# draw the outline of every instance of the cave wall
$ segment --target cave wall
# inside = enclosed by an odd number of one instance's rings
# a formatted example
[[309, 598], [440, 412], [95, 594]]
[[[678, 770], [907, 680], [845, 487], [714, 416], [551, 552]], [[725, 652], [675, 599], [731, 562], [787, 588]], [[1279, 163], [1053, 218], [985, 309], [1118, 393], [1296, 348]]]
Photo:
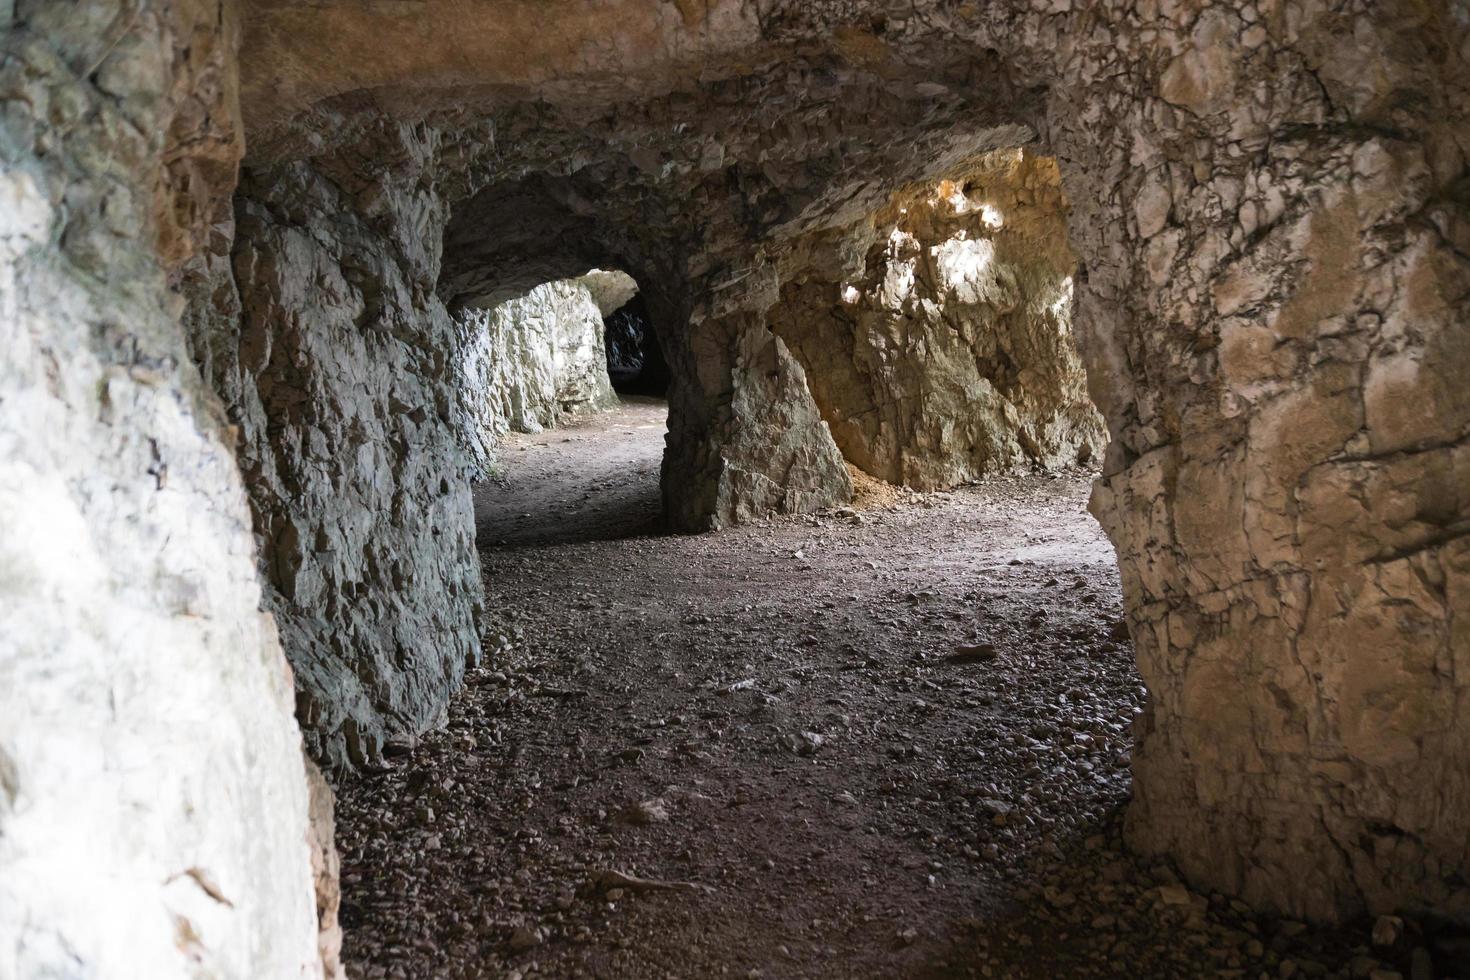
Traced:
[[674, 528], [697, 531], [727, 527], [776, 513], [811, 513], [852, 501], [853, 491], [850, 474], [809, 389], [804, 368], [772, 330], [763, 314], [731, 314], [692, 321], [686, 333], [665, 347], [673, 369], [668, 436], [663, 466], [665, 512]]
[[[1072, 333], [1071, 297], [1077, 261], [1067, 243], [1066, 206], [1055, 161], [1016, 149], [990, 153], [967, 169], [897, 198], [859, 226], [799, 244], [803, 269], [782, 287], [780, 303], [771, 310], [773, 325], [804, 366], [815, 398], [845, 458], [872, 476], [925, 491], [953, 486], [983, 475], [1035, 466], [1053, 469], [1101, 458], [1106, 442], [1105, 423], [1088, 398], [1085, 375]], [[829, 278], [832, 267], [845, 272], [837, 281]]]
[[1465, 464], [1470, 424], [1470, 203], [1466, 181], [1468, 15], [1464, 4], [1259, 2], [1252, 4], [1111, 4], [1016, 26], [1020, 50], [1056, 52], [1045, 139], [1063, 165], [1073, 243], [1086, 267], [1074, 316], [1092, 391], [1113, 436], [1091, 507], [1117, 547], [1130, 625], [1150, 703], [1137, 729], [1129, 836], [1137, 849], [1174, 858], [1191, 881], [1297, 917], [1332, 918], [1398, 909], [1470, 919], [1470, 691], [1466, 623], [1470, 621], [1470, 510]]
[[[839, 497], [804, 492], [835, 455], [806, 380], [799, 386], [778, 310], [795, 242], [881, 211], [897, 186], [946, 176], [993, 149], [1032, 143], [1059, 162], [1076, 256], [1074, 326], [1092, 394], [1111, 436], [1093, 507], [1117, 547], [1130, 623], [1151, 705], [1138, 730], [1131, 832], [1138, 848], [1174, 857], [1192, 882], [1295, 915], [1332, 918], [1367, 910], [1430, 909], [1468, 920], [1470, 710], [1465, 679], [1467, 374], [1466, 7], [1450, 0], [1263, 0], [1241, 5], [1192, 0], [909, 5], [839, 0], [714, 3], [707, 18], [594, 1], [555, 34], [540, 35], [526, 3], [422, 4], [414, 16], [535, 57], [494, 60], [425, 42], [405, 58], [371, 62], [372, 87], [344, 70], [398, 15], [374, 7], [268, 5], [259, 15], [251, 79], [265, 152], [285, 156], [350, 138], [377, 119], [441, 117], [447, 133], [478, 113], [496, 116], [492, 169], [517, 179], [546, 174], [570, 223], [481, 227], [541, 238], [584, 227], [633, 229], [685, 293], [681, 318], [661, 318], [674, 379], [664, 487], [676, 526], [707, 527], [772, 504], [806, 509]], [[750, 439], [793, 422], [808, 439]], [[610, 30], [626, 44], [584, 44]]]
[[468, 485], [475, 469], [455, 423], [465, 413], [456, 386], [457, 329], [434, 290], [444, 209], [425, 176], [434, 146], [409, 127], [388, 127], [379, 132], [372, 149], [382, 166], [369, 175], [327, 159], [245, 172], [235, 201], [236, 230], [231, 259], [240, 313], [216, 318], [212, 371], [239, 432], [238, 456], [251, 496], [267, 598], [296, 671], [298, 716], [312, 754], [330, 767], [377, 764], [387, 743], [411, 741], [439, 722], [466, 669], [481, 656], [476, 624], [483, 600]]
[[507, 431], [534, 432], [557, 425], [564, 419], [605, 410], [619, 404], [609, 378], [603, 326], [604, 305], [615, 309], [618, 298], [631, 297], [636, 288], [629, 277], [597, 272], [596, 277], [554, 281], [540, 285], [525, 295], [487, 309], [468, 307], [453, 315], [461, 335], [460, 386], [470, 413], [463, 423], [467, 440], [487, 462], [498, 436]]
[[[1468, 173], [1470, 14], [1447, 0], [937, 4], [920, 16], [877, 2], [718, 3], [706, 18], [633, 11], [649, 29], [625, 45], [562, 43], [614, 31], [620, 4], [588, 3], [545, 59], [444, 58], [429, 33], [401, 59], [334, 56], [383, 44], [384, 5], [267, 5], [249, 16], [247, 84], [262, 146], [230, 218], [216, 213], [233, 174], [231, 8], [87, 3], [0, 6], [5, 25], [0, 157], [3, 335], [0, 574], [9, 620], [0, 638], [0, 898], [26, 913], [0, 922], [16, 973], [81, 961], [98, 974], [184, 975], [201, 961], [225, 976], [318, 972], [304, 779], [272, 617], [293, 654], [307, 740], [327, 762], [374, 762], [383, 744], [433, 725], [477, 647], [478, 579], [454, 384], [455, 325], [434, 291], [448, 206], [495, 176], [556, 173], [575, 218], [627, 232], [688, 296], [661, 317], [674, 373], [665, 488], [677, 526], [712, 526], [775, 506], [807, 510], [842, 498], [839, 454], [777, 319], [789, 242], [873, 214], [897, 187], [1033, 138], [1060, 162], [1077, 257], [1075, 326], [1092, 393], [1112, 436], [1092, 506], [1117, 546], [1131, 628], [1151, 705], [1139, 725], [1130, 831], [1136, 847], [1175, 858], [1192, 882], [1302, 917], [1409, 909], [1470, 921], [1470, 477], [1470, 258]], [[533, 5], [421, 3], [411, 16], [442, 18], [444, 36], [504, 47], [541, 28]], [[242, 472], [269, 587], [259, 591]], [[355, 91], [349, 65], [371, 68], [374, 92]], [[513, 91], [524, 105], [472, 102]], [[578, 83], [624, 71], [626, 85]]]
[[0, 467], [0, 977], [321, 977], [308, 838], [308, 791], [299, 732], [292, 718], [290, 674], [271, 617], [262, 613], [245, 492], [222, 409], [193, 363], [179, 316], [186, 298], [171, 287], [209, 241], [228, 200], [240, 151], [234, 68], [235, 19], [216, 1], [130, 4], [90, 0], [73, 4], [0, 4]]

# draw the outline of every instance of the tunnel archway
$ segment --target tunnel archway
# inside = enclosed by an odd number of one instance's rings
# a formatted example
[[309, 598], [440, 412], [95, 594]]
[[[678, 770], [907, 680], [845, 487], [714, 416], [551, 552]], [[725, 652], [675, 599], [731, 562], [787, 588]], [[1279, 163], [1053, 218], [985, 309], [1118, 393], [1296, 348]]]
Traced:
[[669, 367], [656, 332], [646, 303], [641, 296], [635, 296], [626, 303], [611, 312], [604, 320], [604, 326], [610, 378], [614, 388], [621, 393], [663, 396], [667, 394], [671, 380]]
[[[536, 177], [484, 187], [457, 207], [444, 229], [444, 262], [437, 289], [460, 330], [459, 344], [472, 367], [464, 381], [469, 418], [467, 435], [484, 470], [493, 449], [476, 433], [524, 426], [511, 421], [505, 400], [521, 399], [530, 375], [544, 374], [542, 402], [554, 401], [554, 388], [568, 382], [590, 392], [589, 408], [611, 409], [620, 405], [611, 380], [606, 323], [621, 307], [635, 304], [648, 335], [641, 338], [640, 357], [653, 362], [648, 377], [659, 400], [672, 401], [673, 376], [665, 351], [681, 333], [680, 307], [672, 299], [683, 287], [676, 268], [668, 262], [670, 228], [653, 235], [640, 226], [611, 224], [597, 212], [597, 188], [584, 182]], [[496, 393], [487, 381], [485, 366], [505, 361], [501, 347], [523, 344], [523, 327], [493, 319], [505, 310], [513, 319], [534, 324], [532, 333], [553, 335], [552, 347], [571, 341], [579, 367], [569, 379], [561, 353], [553, 355], [556, 365], [532, 353]], [[647, 529], [648, 521], [636, 514], [626, 520], [611, 519], [611, 526]], [[495, 336], [486, 336], [484, 310], [494, 311], [489, 322], [500, 330]], [[553, 422], [560, 413], [555, 406], [530, 428]], [[622, 504], [637, 509], [642, 493], [634, 491]], [[667, 501], [669, 489], [662, 485], [659, 499]], [[652, 424], [640, 415], [634, 425]]]
[[[553, 235], [573, 252], [592, 221], [608, 258], [669, 289], [654, 307], [675, 379], [664, 483], [670, 517], [683, 528], [721, 527], [773, 511], [818, 512], [840, 499], [839, 458], [799, 362], [768, 321], [801, 236], [870, 215], [896, 186], [931, 178], [988, 150], [1034, 142], [1061, 162], [1078, 255], [1077, 324], [1090, 387], [1112, 437], [1092, 505], [1117, 548], [1133, 641], [1152, 702], [1137, 731], [1134, 845], [1176, 861], [1190, 884], [1321, 921], [1394, 910], [1470, 922], [1466, 690], [1465, 341], [1466, 23], [1455, 5], [1398, 0], [1336, 4], [923, 4], [752, 2], [567, 4], [553, 32], [532, 0], [414, 5], [215, 3], [178, 7], [85, 0], [79, 8], [23, 3], [1, 15], [17, 95], [5, 116], [0, 271], [14, 358], [3, 379], [8, 404], [4, 541], [22, 541], [5, 584], [30, 612], [3, 661], [48, 691], [56, 662], [102, 705], [121, 675], [143, 692], [187, 690], [227, 769], [221, 785], [251, 804], [213, 827], [193, 819], [205, 744], [154, 711], [96, 711], [83, 749], [126, 744], [142, 762], [127, 798], [178, 802], [170, 811], [83, 808], [35, 731], [66, 728], [69, 701], [12, 693], [3, 737], [5, 837], [32, 849], [3, 855], [27, 922], [45, 922], [42, 965], [129, 962], [82, 910], [81, 886], [46, 867], [63, 861], [62, 816], [76, 839], [148, 843], [96, 859], [150, 916], [135, 938], [150, 964], [217, 962], [242, 975], [259, 949], [276, 965], [310, 961], [305, 782], [283, 705], [284, 648], [295, 672], [297, 716], [309, 751], [333, 766], [371, 771], [435, 726], [482, 650], [475, 623], [482, 609], [451, 365], [456, 340], [440, 286], [442, 228], [485, 187], [518, 187], [539, 231], [500, 211], [508, 243]], [[39, 503], [56, 508], [87, 586], [32, 561]], [[91, 590], [178, 657], [166, 662], [107, 622], [73, 625]], [[253, 841], [293, 880], [277, 888], [246, 865]], [[268, 803], [286, 815], [269, 841], [250, 836]]]
[[[1442, 905], [1464, 891], [1426, 868], [1464, 864], [1438, 811], [1396, 808], [1414, 789], [1367, 733], [1385, 733], [1406, 759], [1420, 707], [1457, 731], [1455, 700], [1420, 655], [1408, 667], [1343, 660], [1333, 639], [1345, 623], [1389, 623], [1395, 650], [1415, 635], [1447, 637], [1454, 599], [1417, 591], [1408, 561], [1424, 547], [1441, 556], [1444, 515], [1431, 508], [1393, 531], [1377, 504], [1345, 505], [1343, 488], [1359, 479], [1387, 488], [1375, 446], [1442, 468], [1464, 410], [1432, 369], [1422, 377], [1446, 425], [1405, 421], [1391, 407], [1422, 361], [1342, 337], [1376, 337], [1388, 321], [1370, 295], [1398, 295], [1399, 266], [1347, 262], [1373, 234], [1416, 270], [1436, 338], [1460, 314], [1449, 296], [1460, 266], [1430, 239], [1398, 235], [1411, 207], [1390, 176], [1415, 174], [1408, 197], [1425, 204], [1453, 178], [1441, 122], [1350, 83], [1344, 53], [1334, 54], [1333, 98], [1324, 95], [1289, 36], [1336, 48], [1337, 15], [1249, 28], [1235, 11], [1186, 9], [1157, 27], [1172, 40], [1167, 64], [1112, 45], [1103, 30], [1072, 47], [1049, 42], [1081, 12], [964, 11], [892, 50], [885, 30], [820, 9], [786, 10], [752, 35], [714, 30], [708, 56], [750, 44], [767, 51], [815, 29], [837, 40], [797, 72], [709, 73], [674, 96], [609, 96], [597, 112], [560, 100], [508, 107], [497, 117], [498, 146], [516, 145], [509, 171], [582, 186], [584, 202], [613, 187], [627, 227], [650, 229], [683, 292], [669, 352], [676, 379], [664, 484], [670, 517], [683, 528], [722, 526], [773, 509], [820, 510], [843, 496], [825, 491], [839, 463], [815, 404], [796, 398], [800, 365], [769, 328], [790, 246], [805, 230], [845, 224], [877, 209], [893, 186], [938, 175], [988, 150], [1032, 142], [1058, 158], [1073, 207], [1070, 229], [1085, 272], [1075, 281], [1079, 338], [1093, 396], [1112, 436], [1093, 506], [1118, 548], [1133, 635], [1154, 700], [1138, 753], [1137, 843], [1177, 857], [1191, 879], [1320, 918], [1391, 905], [1395, 894]], [[1295, 125], [1287, 120], [1382, 118], [1409, 111], [1405, 141]], [[1224, 94], [1248, 80], [1270, 95], [1246, 121], [1231, 119]], [[1262, 32], [1280, 60], [1221, 57], [1218, 52]], [[1453, 738], [1423, 764], [1461, 793]], [[1446, 61], [1430, 54], [1401, 84], [1433, 87]], [[1408, 856], [1409, 873], [1363, 853], [1362, 840]], [[1382, 182], [1385, 204], [1361, 208], [1357, 181]], [[747, 105], [793, 105], [778, 130]], [[1403, 35], [1379, 9], [1364, 21], [1388, 38]], [[692, 201], [709, 220], [696, 229], [680, 219]], [[267, 127], [264, 153], [291, 144]], [[1348, 785], [1360, 775], [1375, 788], [1362, 797]], [[1346, 539], [1320, 529], [1353, 527]]]

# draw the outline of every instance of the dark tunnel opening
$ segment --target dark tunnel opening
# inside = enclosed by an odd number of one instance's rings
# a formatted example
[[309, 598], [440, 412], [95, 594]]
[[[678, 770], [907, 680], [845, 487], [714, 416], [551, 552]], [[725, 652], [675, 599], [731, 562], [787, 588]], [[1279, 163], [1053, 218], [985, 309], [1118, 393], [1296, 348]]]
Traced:
[[609, 377], [614, 389], [621, 394], [666, 397], [671, 379], [670, 370], [654, 330], [645, 300], [641, 293], [604, 319], [605, 342]]

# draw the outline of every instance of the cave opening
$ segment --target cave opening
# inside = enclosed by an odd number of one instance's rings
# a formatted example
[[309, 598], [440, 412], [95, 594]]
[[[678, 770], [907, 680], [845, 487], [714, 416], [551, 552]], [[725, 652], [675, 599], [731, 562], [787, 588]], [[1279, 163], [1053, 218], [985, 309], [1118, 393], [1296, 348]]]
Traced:
[[671, 378], [670, 370], [652, 325], [650, 311], [643, 297], [639, 294], [608, 315], [603, 322], [609, 375], [614, 389], [620, 393], [666, 398]]
[[[1121, 813], [1130, 791], [1130, 728], [1143, 703], [1112, 547], [1085, 505], [1106, 441], [1072, 334], [1072, 255], [1055, 161], [1008, 149], [968, 165], [964, 187], [931, 181], [898, 193], [856, 227], [814, 237], [758, 322], [717, 323], [719, 339], [734, 337], [729, 404], [736, 448], [723, 459], [734, 493], [760, 492], [768, 458], [739, 456], [739, 439], [757, 436], [817, 482], [790, 512], [750, 516], [703, 536], [657, 534], [667, 403], [650, 394], [645, 342], [656, 339], [646, 303], [589, 274], [450, 308], [484, 348], [470, 356], [510, 363], [548, 383], [539, 415], [529, 395], [496, 395], [483, 417], [502, 420], [489, 480], [475, 487], [476, 526], [486, 591], [486, 660], [450, 707], [442, 754], [421, 755], [431, 784], [457, 786], [425, 803], [406, 775], [345, 789], [340, 839], [349, 874], [398, 876], [444, 897], [426, 900], [433, 955], [409, 954], [415, 970], [431, 972], [463, 945], [443, 924], [451, 906], [469, 902], [509, 927], [510, 963], [523, 953], [551, 973], [575, 972], [585, 961], [547, 937], [637, 929], [644, 962], [667, 962], [686, 949], [685, 972], [714, 973], [731, 961], [722, 950], [746, 946], [757, 963], [768, 936], [780, 936], [803, 974], [821, 975], [827, 954], [790, 929], [784, 919], [861, 921], [887, 915], [945, 916], [950, 893], [1004, 895], [1035, 849], [1059, 856], [1085, 847], [1122, 861]], [[599, 919], [559, 890], [556, 860], [594, 861], [592, 891], [616, 908], [640, 887], [689, 889], [702, 909], [701, 882], [725, 882], [730, 917], [652, 915], [655, 929]], [[424, 924], [377, 912], [368, 889], [346, 894], [349, 963], [389, 971]], [[373, 814], [427, 808], [434, 816], [399, 836], [377, 836]], [[880, 962], [891, 944], [851, 938], [843, 964]], [[477, 749], [515, 751], [514, 767], [477, 767]], [[432, 857], [396, 844], [434, 839]], [[620, 381], [615, 399], [584, 393]], [[1050, 873], [1088, 874], [1075, 860]], [[690, 373], [720, 362], [706, 353]]]
[[659, 477], [668, 413], [668, 369], [636, 280], [622, 272], [593, 269], [577, 277], [543, 283], [513, 297], [499, 292], [492, 307], [472, 300], [456, 303], [453, 314], [463, 337], [463, 401], [486, 462], [473, 488], [477, 543], [482, 552], [499, 547], [543, 546], [559, 542], [600, 540], [655, 532], [662, 527]]
[[[1467, 146], [1469, 24], [1459, 4], [842, 0], [358, 2], [30, 0], [0, 5], [0, 347], [0, 911], [0, 976], [330, 977], [346, 965], [354, 976], [1446, 976], [1470, 963], [1470, 641]], [[561, 321], [495, 327], [602, 269], [636, 280], [668, 374], [667, 398], [612, 389], [607, 333], [646, 332], [621, 299], [583, 307], [576, 345], [552, 338]], [[1042, 213], [1060, 187], [1052, 159], [1065, 163], [1069, 234]]]

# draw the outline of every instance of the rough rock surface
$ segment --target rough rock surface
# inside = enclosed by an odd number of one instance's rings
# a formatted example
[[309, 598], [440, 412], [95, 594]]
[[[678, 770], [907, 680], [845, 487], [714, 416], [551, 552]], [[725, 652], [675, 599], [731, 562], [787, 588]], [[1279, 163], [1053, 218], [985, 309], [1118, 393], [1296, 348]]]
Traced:
[[[1463, 4], [1412, 0], [1308, 0], [889, 4], [848, 0], [662, 5], [592, 2], [547, 31], [527, 4], [506, 0], [465, 11], [451, 2], [414, 5], [415, 23], [470, 44], [421, 44], [394, 60], [359, 56], [404, 15], [380, 6], [263, 4], [249, 10], [247, 90], [260, 154], [277, 159], [327, 152], [412, 118], [467, 175], [457, 194], [491, 217], [499, 200], [525, 220], [483, 221], [475, 261], [494, 282], [568, 263], [628, 269], [647, 285], [674, 374], [664, 492], [685, 524], [715, 517], [741, 375], [737, 366], [763, 313], [780, 301], [782, 249], [804, 234], [853, 225], [910, 182], [943, 180], [990, 150], [1029, 142], [1058, 159], [1071, 209], [1068, 227], [1080, 263], [1074, 320], [1092, 392], [1113, 437], [1093, 505], [1118, 549], [1129, 621], [1151, 700], [1135, 758], [1134, 843], [1175, 855], [1191, 880], [1301, 915], [1329, 917], [1406, 905], [1469, 919], [1470, 724], [1465, 449], [1470, 420], [1466, 237], [1467, 17]], [[742, 446], [736, 469], [763, 454]]]
[[490, 309], [465, 308], [454, 315], [461, 334], [461, 389], [470, 408], [467, 441], [485, 453], [504, 431], [533, 432], [556, 425], [565, 417], [601, 411], [617, 404], [609, 377], [603, 329], [603, 306], [616, 310], [633, 280], [623, 275], [620, 281], [608, 273], [594, 272], [583, 278], [545, 283], [519, 298], [506, 301]]
[[317, 914], [319, 959], [323, 970], [323, 980], [344, 980], [341, 955], [343, 936], [339, 916], [341, 902], [340, 879], [340, 858], [336, 844], [335, 801], [333, 791], [319, 768], [308, 758], [306, 766], [309, 789], [309, 841]]
[[[1107, 53], [1076, 46], [1059, 67], [1075, 83], [1057, 91], [1050, 138], [1067, 171], [1072, 237], [1089, 275], [1076, 316], [1093, 391], [1114, 436], [1092, 506], [1117, 547], [1139, 666], [1152, 698], [1138, 730], [1130, 840], [1144, 852], [1174, 855], [1191, 881], [1295, 914], [1321, 918], [1416, 908], [1470, 921], [1470, 689], [1465, 682], [1469, 499], [1464, 492], [1470, 397], [1460, 379], [1470, 365], [1470, 227], [1465, 194], [1468, 24], [1464, 5], [1261, 3], [1250, 6], [1161, 6], [1153, 44], [1123, 19]], [[1132, 79], [1126, 95], [1104, 77]]]
[[[737, 322], [730, 413], [705, 435], [719, 450], [713, 461], [714, 474], [708, 485], [714, 496], [707, 521], [711, 527], [740, 523], [772, 513], [810, 513], [852, 500], [851, 480], [843, 460], [808, 390], [805, 373], [784, 342], [760, 322]], [[698, 517], [693, 512], [676, 519], [679, 526], [695, 526]]]
[[194, 365], [179, 318], [183, 300], [168, 283], [202, 246], [227, 199], [239, 153], [231, 9], [209, 0], [163, 4], [146, 1], [126, 6], [107, 2], [0, 4], [0, 667], [0, 977], [320, 977], [307, 830], [308, 793], [299, 732], [291, 717], [291, 675], [269, 616], [263, 615], [245, 494], [220, 406]]
[[1104, 421], [1090, 402], [1070, 320], [1076, 259], [1066, 241], [1066, 206], [1055, 161], [1015, 149], [986, 155], [970, 171], [903, 195], [855, 229], [805, 242], [796, 250], [807, 268], [841, 267], [843, 255], [858, 259], [839, 282], [805, 270], [790, 277], [772, 314], [773, 326], [803, 363], [816, 401], [845, 457], [874, 477], [919, 489], [947, 488], [985, 474], [1035, 466], [1050, 470], [1101, 457], [1107, 438]]
[[[245, 2], [242, 86], [252, 173], [238, 202], [238, 240], [219, 204], [233, 166], [229, 6], [4, 2], [7, 579], [33, 629], [6, 669], [47, 666], [20, 710], [82, 731], [74, 700], [28, 637], [64, 637], [98, 727], [74, 744], [97, 760], [98, 746], [179, 754], [138, 769], [38, 766], [41, 744], [6, 735], [7, 869], [55, 853], [51, 829], [73, 827], [127, 904], [159, 909], [199, 876], [167, 877], [197, 831], [199, 861], [231, 903], [179, 898], [222, 973], [251, 951], [289, 968], [313, 948], [303, 780], [276, 700], [280, 661], [260, 621], [229, 432], [190, 367], [177, 315], [189, 295], [189, 345], [232, 412], [269, 585], [266, 598], [300, 672], [298, 715], [328, 762], [372, 761], [387, 738], [411, 737], [442, 718], [465, 665], [475, 659], [479, 591], [466, 478], [474, 461], [456, 428], [455, 335], [439, 272], [478, 294], [626, 268], [645, 286], [673, 377], [665, 506], [680, 527], [709, 526], [769, 506], [810, 508], [841, 497], [840, 460], [796, 360], [771, 331], [788, 257], [803, 236], [848, 227], [885, 207], [902, 187], [962, 175], [985, 152], [1032, 143], [1056, 158], [1079, 262], [1073, 324], [1111, 441], [1092, 506], [1117, 547], [1128, 621], [1150, 697], [1134, 754], [1133, 844], [1169, 854], [1195, 885], [1304, 917], [1420, 909], [1470, 922], [1470, 17], [1462, 0], [539, 0], [397, 4]], [[81, 804], [105, 780], [149, 777], [146, 803], [178, 803], [167, 838], [128, 833], [136, 812]], [[101, 957], [95, 892], [25, 921], [60, 922], [68, 940]], [[181, 972], [161, 917], [129, 936], [165, 975]], [[69, 527], [89, 575], [34, 567]], [[38, 873], [6, 874], [4, 887], [57, 897]], [[32, 810], [22, 800], [30, 771], [59, 780]], [[98, 643], [55, 623], [92, 622]]]
[[631, 302], [638, 293], [638, 284], [632, 277], [623, 272], [595, 269], [578, 278], [578, 283], [587, 290], [597, 307], [599, 317], [605, 319], [615, 311]]
[[439, 243], [416, 232], [441, 212], [434, 196], [416, 191], [408, 179], [428, 154], [410, 138], [383, 144], [400, 155], [399, 166], [377, 181], [354, 187], [343, 175], [301, 164], [245, 174], [237, 199], [233, 267], [240, 303], [239, 319], [217, 318], [215, 325], [227, 334], [211, 367], [240, 434], [239, 459], [250, 491], [268, 596], [297, 676], [297, 713], [313, 755], [329, 766], [376, 763], [388, 741], [409, 741], [439, 721], [464, 669], [480, 655], [475, 623], [481, 605], [468, 486], [473, 469], [452, 421], [463, 412], [451, 369], [458, 348], [456, 326], [434, 293]]

